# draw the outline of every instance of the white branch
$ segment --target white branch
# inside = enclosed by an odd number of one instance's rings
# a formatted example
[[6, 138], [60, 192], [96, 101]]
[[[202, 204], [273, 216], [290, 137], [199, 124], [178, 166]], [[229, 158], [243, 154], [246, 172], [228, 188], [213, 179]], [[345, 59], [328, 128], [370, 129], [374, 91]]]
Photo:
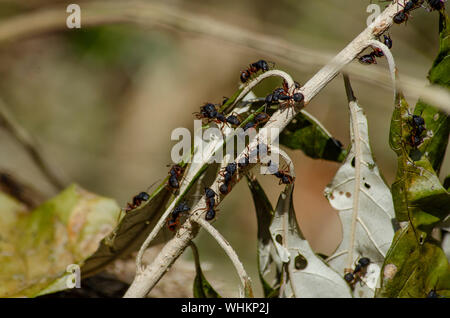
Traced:
[[246, 272], [239, 258], [236, 253], [226, 239], [207, 221], [202, 218], [200, 218], [195, 221], [199, 224], [213, 237], [226, 253], [232, 262], [240, 279], [242, 286], [243, 290], [249, 290], [249, 293], [252, 297], [251, 281], [249, 276]]

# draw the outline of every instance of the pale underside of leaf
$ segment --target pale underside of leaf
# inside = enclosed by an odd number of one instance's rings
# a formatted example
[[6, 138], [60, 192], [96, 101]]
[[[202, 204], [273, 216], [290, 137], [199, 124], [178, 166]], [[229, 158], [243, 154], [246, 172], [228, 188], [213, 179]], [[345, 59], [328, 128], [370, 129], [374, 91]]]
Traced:
[[[303, 237], [296, 221], [292, 203], [292, 195], [293, 185], [288, 185], [285, 191], [281, 194], [270, 229], [277, 251], [284, 263], [288, 263], [285, 265], [287, 281], [282, 292], [281, 297], [334, 297], [338, 298], [345, 297], [351, 297], [350, 289], [341, 276], [329, 267], [314, 253], [309, 244]], [[297, 258], [302, 259], [303, 265], [298, 266]], [[278, 242], [281, 235], [282, 240], [281, 244]]]
[[[393, 222], [395, 215], [392, 197], [390, 190], [385, 183], [372, 156], [369, 140], [367, 120], [361, 108], [356, 103], [357, 111], [357, 122], [361, 144], [360, 154], [361, 158], [361, 172], [360, 179], [357, 221], [354, 236], [353, 262], [362, 257], [368, 257], [375, 264], [381, 265], [392, 241], [394, 235]], [[335, 253], [335, 257], [330, 257], [329, 263], [332, 268], [343, 275], [347, 264], [347, 256], [351, 234], [351, 227], [353, 212], [353, 198], [355, 190], [355, 146], [353, 130], [351, 130], [352, 142], [352, 147], [345, 161], [336, 174], [330, 185], [326, 187], [325, 194], [333, 208], [338, 210], [343, 229], [343, 239]], [[366, 284], [358, 284], [355, 288], [355, 295], [366, 297], [373, 297], [374, 288], [368, 288]]]

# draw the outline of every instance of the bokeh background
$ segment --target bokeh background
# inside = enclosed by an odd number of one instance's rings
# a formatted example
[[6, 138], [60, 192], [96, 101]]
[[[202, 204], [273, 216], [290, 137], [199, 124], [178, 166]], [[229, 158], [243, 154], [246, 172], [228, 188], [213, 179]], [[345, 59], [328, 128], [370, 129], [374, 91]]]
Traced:
[[[263, 54], [254, 49], [160, 25], [125, 23], [118, 22], [88, 27], [83, 26], [83, 6], [93, 1], [78, 1], [81, 8], [81, 29], [61, 28], [0, 42], [0, 97], [19, 123], [37, 139], [44, 156], [65, 180], [76, 183], [93, 192], [114, 198], [123, 206], [136, 194], [167, 175], [166, 165], [170, 164], [171, 132], [176, 127], [193, 128], [193, 113], [206, 101], [220, 103], [223, 96], [230, 96], [238, 87], [240, 70], [250, 63], [262, 58], [275, 62], [277, 67], [288, 72], [300, 83], [306, 82], [321, 66], [296, 66]], [[231, 0], [225, 1], [189, 0], [143, 1], [149, 3], [156, 3], [215, 21], [279, 39], [310, 50], [332, 55], [338, 52], [366, 26], [368, 0], [277, 0]], [[323, 196], [323, 190], [338, 169], [339, 164], [307, 158], [301, 151], [288, 151], [295, 164], [297, 178], [294, 197], [297, 216], [303, 233], [317, 252], [330, 255], [341, 241], [341, 228], [337, 214]], [[401, 76], [424, 80], [438, 49], [438, 15], [419, 8], [405, 25], [393, 26], [389, 32], [394, 43], [392, 50]], [[261, 295], [256, 268], [256, 220], [250, 193], [244, 181], [220, 205], [220, 215], [215, 225], [234, 247], [252, 277], [257, 295]], [[389, 185], [395, 177], [396, 159], [388, 144], [390, 117], [393, 106], [391, 90], [373, 83], [354, 80], [353, 88], [368, 117], [373, 154]], [[349, 143], [349, 123], [346, 99], [342, 78], [338, 76], [308, 106], [307, 110], [317, 117], [331, 133], [347, 147]], [[0, 171], [6, 171], [37, 189], [46, 197], [56, 195], [56, 189], [49, 183], [24, 150], [5, 129], [0, 128]], [[224, 253], [207, 233], [201, 233], [197, 239], [202, 261], [208, 264], [207, 276], [224, 296], [237, 296], [238, 278]], [[62, 18], [66, 17], [65, 7], [72, 2], [52, 0], [0, 0], [0, 32], [5, 21], [50, 8], [60, 8]], [[274, 205], [282, 188], [274, 178], [262, 176], [261, 181]], [[270, 82], [255, 90], [256, 95], [266, 96], [276, 85]], [[450, 162], [447, 157], [442, 168], [441, 177], [450, 173]], [[157, 296], [185, 296], [174, 287], [171, 292], [162, 293]], [[388, 69], [384, 59], [378, 59], [378, 64], [366, 67]], [[193, 260], [188, 250], [182, 257], [184, 262]], [[406, 96], [412, 106], [417, 101]], [[126, 0], [110, 2], [128, 4]]]

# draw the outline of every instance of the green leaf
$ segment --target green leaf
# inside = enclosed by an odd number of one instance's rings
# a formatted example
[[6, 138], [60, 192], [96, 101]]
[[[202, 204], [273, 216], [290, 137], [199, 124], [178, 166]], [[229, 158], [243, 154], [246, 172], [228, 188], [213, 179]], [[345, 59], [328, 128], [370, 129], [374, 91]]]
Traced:
[[303, 110], [288, 124], [288, 126], [280, 133], [280, 144], [284, 145], [291, 149], [297, 150], [301, 150], [308, 156], [315, 159], [323, 159], [333, 161], [341, 162], [345, 159], [347, 152], [346, 150], [342, 148], [342, 144], [337, 140], [321, 125], [319, 121], [310, 114]]
[[84, 277], [90, 276], [100, 271], [113, 261], [120, 257], [124, 257], [133, 252], [138, 250], [158, 221], [165, 209], [164, 209], [172, 193], [166, 188], [166, 184], [162, 183], [155, 192], [151, 195], [150, 199], [135, 209], [126, 213], [117, 227], [106, 237], [102, 240], [100, 246], [94, 254], [86, 260], [81, 270]]
[[[450, 214], [450, 195], [440, 182], [433, 167], [439, 168], [442, 160], [438, 155], [430, 156], [425, 149], [436, 149], [442, 146], [441, 136], [436, 132], [433, 137], [427, 136], [417, 150], [409, 144], [411, 133], [411, 116], [408, 110], [408, 106], [402, 94], [398, 93], [396, 100], [396, 104], [391, 122], [390, 139], [391, 148], [395, 151], [398, 157], [398, 166], [396, 178], [391, 188], [397, 220], [401, 222], [401, 229], [397, 231], [383, 265], [381, 286], [376, 295], [382, 297], [425, 297], [430, 291], [435, 289], [442, 296], [450, 296], [450, 266], [444, 253], [431, 236], [431, 230]], [[425, 114], [427, 129], [431, 127], [429, 114]], [[436, 136], [437, 142], [432, 141]]]
[[[428, 134], [432, 136], [430, 140], [419, 147], [419, 151], [426, 154], [434, 170], [438, 175], [442, 163], [448, 142], [450, 131], [450, 117], [444, 112], [440, 111], [436, 108], [420, 100], [415, 106], [414, 114], [422, 116], [425, 121], [425, 125]], [[428, 78], [432, 84], [436, 84], [448, 89], [450, 88], [450, 30], [448, 17], [443, 10], [440, 14], [440, 22], [439, 26], [440, 32], [440, 50], [438, 55], [433, 64], [432, 68], [430, 69]]]
[[[247, 180], [250, 191], [251, 190], [257, 218], [258, 229], [257, 236], [258, 240], [257, 249], [257, 258], [259, 277], [263, 287], [264, 295], [266, 298], [271, 297], [278, 297], [279, 287], [281, 280], [281, 271], [282, 263], [276, 256], [269, 228], [273, 218], [274, 210], [264, 191], [256, 178], [247, 176]], [[277, 271], [275, 280], [275, 284], [272, 285], [267, 282], [264, 277], [269, 270], [270, 264], [275, 261]]]
[[442, 249], [431, 240], [425, 241], [421, 245], [417, 239], [418, 232], [409, 223], [406, 227], [398, 231], [395, 236], [393, 245], [388, 253], [383, 269], [384, 274], [381, 289], [376, 296], [381, 297], [424, 298], [430, 291], [435, 289], [440, 296], [446, 297], [450, 297], [450, 266], [446, 257]]
[[214, 289], [206, 279], [203, 274], [200, 263], [199, 255], [198, 250], [195, 244], [191, 241], [191, 248], [193, 252], [195, 262], [196, 274], [194, 281], [193, 290], [193, 294], [195, 298], [222, 298]]
[[109, 234], [118, 222], [120, 209], [114, 200], [97, 196], [82, 189], [76, 185], [72, 185], [57, 196], [41, 205], [31, 212], [27, 212], [19, 202], [0, 192], [0, 297], [33, 297], [38, 295], [61, 290], [67, 288], [65, 277], [67, 266], [71, 264], [81, 265], [83, 261], [95, 252], [102, 238]]

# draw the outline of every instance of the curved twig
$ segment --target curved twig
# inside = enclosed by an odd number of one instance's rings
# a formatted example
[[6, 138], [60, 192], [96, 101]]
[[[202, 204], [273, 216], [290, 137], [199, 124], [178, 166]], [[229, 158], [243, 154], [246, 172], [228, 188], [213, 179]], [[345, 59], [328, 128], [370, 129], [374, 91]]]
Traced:
[[208, 222], [202, 218], [200, 218], [195, 221], [203, 228], [213, 237], [222, 248], [228, 256], [232, 262], [240, 279], [242, 286], [243, 290], [249, 292], [246, 292], [249, 297], [253, 297], [251, 286], [251, 281], [249, 276], [246, 272], [244, 268], [242, 263], [234, 250], [225, 238]]

